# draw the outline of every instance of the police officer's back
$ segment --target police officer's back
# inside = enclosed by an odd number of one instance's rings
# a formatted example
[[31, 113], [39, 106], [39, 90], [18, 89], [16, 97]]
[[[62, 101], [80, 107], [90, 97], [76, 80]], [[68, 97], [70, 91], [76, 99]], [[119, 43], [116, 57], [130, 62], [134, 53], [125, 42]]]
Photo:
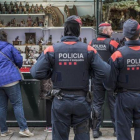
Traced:
[[115, 122], [117, 133], [117, 139], [120, 140], [131, 140], [131, 132], [132, 122], [133, 120], [135, 133], [134, 140], [139, 140], [140, 138], [140, 41], [139, 39], [140, 27], [139, 23], [135, 20], [128, 19], [124, 24], [123, 27], [123, 33], [127, 41], [125, 42], [125, 46], [119, 49], [113, 54], [109, 60], [109, 64], [111, 65], [111, 72], [113, 81], [109, 81], [114, 84], [113, 89], [118, 93], [116, 98], [115, 113], [115, 117], [116, 121]]
[[[99, 32], [97, 38], [93, 39], [89, 44], [94, 48], [95, 48], [100, 55], [104, 61], [108, 62], [108, 60], [113, 53], [118, 49], [119, 45], [115, 40], [111, 39], [111, 36], [113, 32], [111, 25], [111, 24], [104, 22], [106, 23], [101, 23], [99, 26]], [[97, 121], [93, 123], [95, 124], [96, 123], [93, 128], [93, 136], [94, 138], [98, 138], [98, 137], [103, 134], [99, 131], [101, 123], [102, 106], [103, 106], [105, 99], [105, 91], [106, 91], [103, 85], [99, 80], [93, 79], [93, 97], [94, 95], [93, 102], [93, 106], [95, 113], [96, 111]], [[113, 123], [114, 129], [114, 137], [115, 135], [115, 125], [114, 112], [114, 108], [115, 98], [112, 91], [108, 91], [107, 94], [109, 107], [110, 109], [111, 119]], [[93, 121], [95, 121], [94, 119]]]
[[[55, 96], [53, 100], [52, 109], [52, 132], [53, 140], [68, 140], [71, 125], [74, 128], [75, 140], [89, 140], [89, 122], [90, 114], [91, 110], [90, 105], [86, 100], [86, 96], [88, 91], [90, 72], [94, 70], [95, 78], [103, 80], [109, 78], [110, 67], [107, 63], [103, 62], [95, 49], [88, 45], [79, 41], [80, 30], [82, 22], [80, 18], [76, 16], [71, 16], [66, 20], [64, 30], [64, 37], [62, 38], [60, 43], [57, 43], [52, 46], [48, 47], [41, 55], [36, 64], [32, 67], [31, 72], [32, 76], [38, 79], [42, 79], [51, 77], [53, 84], [53, 90], [52, 94]], [[106, 84], [106, 88], [108, 88]]]

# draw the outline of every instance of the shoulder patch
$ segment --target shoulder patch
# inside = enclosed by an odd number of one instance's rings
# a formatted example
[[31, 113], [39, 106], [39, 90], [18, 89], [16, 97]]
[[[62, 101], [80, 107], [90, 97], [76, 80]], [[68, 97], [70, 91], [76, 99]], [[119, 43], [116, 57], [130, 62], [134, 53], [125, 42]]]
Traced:
[[111, 57], [114, 62], [117, 58], [122, 58], [122, 55], [120, 51], [117, 51], [113, 53]]
[[91, 42], [90, 40], [89, 45], [91, 45], [92, 41]]
[[133, 47], [128, 47], [131, 49], [136, 51], [140, 50], [140, 46], [131, 46]]
[[71, 45], [78, 43], [76, 42], [63, 42], [64, 44]]
[[97, 41], [103, 41], [107, 39], [105, 38], [103, 38], [99, 37], [98, 36]]
[[110, 46], [111, 44], [114, 48], [118, 48], [119, 43], [114, 40], [111, 40], [110, 42]]
[[90, 51], [94, 51], [95, 55], [97, 52], [92, 46], [88, 45], [87, 50]]
[[45, 54], [48, 52], [54, 52], [54, 50], [53, 46], [51, 46], [47, 47], [44, 51], [44, 55]]

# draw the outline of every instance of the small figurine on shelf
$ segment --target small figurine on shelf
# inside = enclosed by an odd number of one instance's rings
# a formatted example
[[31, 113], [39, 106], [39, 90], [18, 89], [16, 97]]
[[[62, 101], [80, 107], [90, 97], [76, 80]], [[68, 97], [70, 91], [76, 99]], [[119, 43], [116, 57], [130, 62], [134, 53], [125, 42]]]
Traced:
[[30, 15], [27, 20], [27, 24], [29, 28], [30, 27], [32, 26], [32, 19]]
[[42, 19], [40, 17], [39, 20], [39, 25], [40, 27], [44, 26], [44, 23]]
[[14, 5], [16, 6], [16, 9], [18, 7], [18, 3], [16, 1]]
[[11, 20], [11, 27], [16, 27], [16, 19], [15, 18]]
[[39, 7], [35, 6], [35, 13], [38, 13], [38, 8]]
[[28, 12], [30, 15], [31, 11], [31, 8], [29, 7]]
[[44, 11], [44, 9], [42, 5], [43, 4], [40, 4], [39, 11], [41, 13], [45, 12]]
[[42, 48], [42, 44], [40, 42], [39, 47], [39, 54], [41, 54], [43, 50]]
[[39, 27], [39, 17], [36, 17], [35, 21]]
[[6, 14], [6, 10], [4, 5], [2, 8], [2, 14]]
[[18, 35], [15, 39], [15, 41], [19, 41], [19, 37]]
[[7, 2], [5, 0], [4, 4], [6, 12], [8, 10], [7, 7]]
[[82, 42], [82, 38], [80, 37], [79, 36], [79, 41]]
[[35, 54], [37, 53], [37, 52], [35, 48], [33, 50], [34, 55]]
[[1, 33], [0, 31], [0, 40], [8, 42], [7, 41], [7, 36], [6, 32], [2, 31]]
[[37, 12], [39, 12], [39, 8], [38, 4], [36, 4]]
[[48, 25], [49, 18], [47, 14], [45, 17], [44, 24], [44, 25], [47, 29]]
[[29, 7], [29, 3], [27, 1], [25, 5], [25, 6], [28, 12]]
[[29, 57], [29, 51], [30, 51], [28, 46], [25, 47], [26, 59], [30, 58]]
[[19, 6], [23, 7], [22, 6], [22, 2], [20, 2]]
[[38, 45], [42, 44], [40, 45], [45, 45], [45, 43], [43, 38], [42, 36], [38, 42]]
[[24, 8], [24, 12], [23, 10], [24, 14], [27, 14], [27, 11], [25, 6]]
[[31, 8], [34, 8], [34, 4], [33, 5], [32, 3]]
[[22, 41], [21, 42], [18, 35], [15, 39], [15, 41], [13, 41], [13, 45], [21, 45]]
[[15, 5], [14, 10], [14, 14], [17, 14], [17, 9]]
[[0, 21], [0, 27], [3, 27], [4, 26], [1, 20]]
[[22, 52], [22, 51], [19, 47], [18, 50], [21, 54]]
[[121, 12], [121, 16], [120, 23], [120, 29], [124, 28], [123, 27], [123, 25], [125, 21], [125, 16], [123, 12]]
[[12, 13], [12, 9], [10, 4], [8, 7], [8, 13], [11, 14]]
[[10, 2], [11, 8], [12, 10], [13, 8], [13, 2], [12, 1]]
[[36, 21], [34, 21], [32, 26], [34, 27], [38, 27], [38, 25]]
[[22, 7], [20, 5], [19, 10], [19, 14], [22, 14]]
[[87, 37], [83, 38], [83, 42], [86, 43], [87, 43], [87, 38], [85, 38]]
[[2, 10], [2, 5], [0, 1], [0, 15]]
[[28, 44], [35, 44], [34, 39], [31, 34], [28, 40]]
[[29, 63], [31, 64], [29, 65], [32, 65], [34, 64], [34, 62], [31, 58]]
[[35, 13], [34, 9], [35, 8], [31, 7], [31, 13]]
[[25, 20], [23, 18], [22, 22], [23, 20], [23, 24], [25, 28]]
[[52, 45], [52, 35], [50, 35], [48, 41], [49, 42], [45, 45]]
[[10, 27], [11, 26], [11, 22], [8, 22], [6, 25], [6, 27]]

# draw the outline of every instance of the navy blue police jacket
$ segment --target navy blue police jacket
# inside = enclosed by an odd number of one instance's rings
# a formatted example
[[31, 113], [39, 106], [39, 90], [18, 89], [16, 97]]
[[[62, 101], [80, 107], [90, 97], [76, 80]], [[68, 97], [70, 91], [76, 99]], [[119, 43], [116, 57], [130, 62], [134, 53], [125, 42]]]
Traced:
[[101, 33], [99, 33], [97, 38], [92, 40], [89, 44], [90, 45], [94, 48], [96, 49], [99, 54], [103, 59], [104, 61], [108, 62], [108, 60], [113, 53], [119, 48], [119, 43], [112, 39], [112, 37], [111, 39], [109, 35]]
[[140, 84], [139, 86], [140, 80], [140, 40], [131, 41], [133, 40], [129, 41], [126, 41], [124, 46], [120, 48], [114, 53], [112, 55], [110, 59], [109, 58], [109, 63], [111, 66], [111, 74], [112, 80], [109, 82], [113, 83], [113, 85], [112, 89], [114, 90], [123, 91], [123, 89], [128, 90], [140, 91]]
[[103, 80], [105, 88], [110, 88], [109, 85], [105, 84], [108, 79], [110, 76], [110, 65], [103, 61], [95, 49], [89, 45], [88, 45], [84, 43], [80, 42], [78, 38], [74, 36], [66, 36], [62, 38], [60, 43], [57, 43], [52, 46], [50, 46], [44, 50], [44, 51], [38, 59], [36, 64], [32, 67], [30, 71], [32, 76], [37, 79], [47, 79], [51, 77], [53, 84], [53, 88], [57, 89], [74, 90], [81, 90], [88, 91], [90, 74], [91, 72], [94, 73], [96, 79]]

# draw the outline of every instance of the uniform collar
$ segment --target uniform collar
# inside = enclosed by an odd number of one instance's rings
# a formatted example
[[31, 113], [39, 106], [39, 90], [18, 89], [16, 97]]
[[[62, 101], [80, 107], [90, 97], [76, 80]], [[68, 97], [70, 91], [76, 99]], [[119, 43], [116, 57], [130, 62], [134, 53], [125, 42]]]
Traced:
[[110, 36], [106, 34], [103, 33], [99, 33], [98, 36], [100, 38], [110, 38]]
[[129, 40], [131, 41], [126, 41], [125, 44], [127, 46], [140, 46], [140, 40]]
[[61, 38], [61, 42], [69, 42], [73, 41], [78, 42], [79, 40], [79, 38], [75, 36], [65, 36]]

